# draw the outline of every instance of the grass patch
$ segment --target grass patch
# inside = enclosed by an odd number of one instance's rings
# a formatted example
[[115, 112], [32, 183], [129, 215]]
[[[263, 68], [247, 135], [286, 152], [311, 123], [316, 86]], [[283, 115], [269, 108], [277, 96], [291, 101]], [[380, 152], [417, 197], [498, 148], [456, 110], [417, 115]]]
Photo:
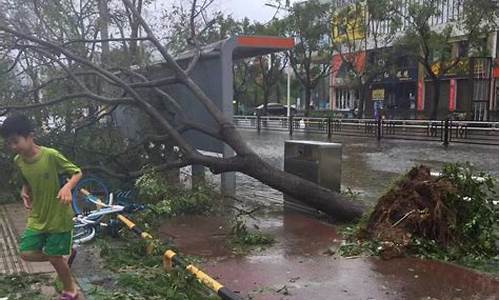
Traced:
[[5, 298], [10, 300], [23, 299], [31, 299], [35, 300], [42, 299], [48, 299], [48, 296], [41, 294], [42, 286], [50, 286], [53, 279], [49, 275], [39, 274], [35, 275], [27, 274], [21, 274], [19, 275], [0, 275], [0, 298]]

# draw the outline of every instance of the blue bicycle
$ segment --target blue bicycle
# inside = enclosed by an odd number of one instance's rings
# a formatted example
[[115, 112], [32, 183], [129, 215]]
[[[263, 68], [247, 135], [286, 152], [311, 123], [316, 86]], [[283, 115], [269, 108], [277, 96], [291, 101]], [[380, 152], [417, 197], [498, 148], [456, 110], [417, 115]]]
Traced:
[[130, 191], [120, 191], [115, 194], [110, 193], [103, 181], [96, 177], [86, 177], [79, 182], [73, 190], [72, 199], [72, 208], [75, 213], [73, 235], [73, 244], [79, 244], [84, 243], [92, 240], [101, 228], [105, 228], [107, 232], [112, 235], [116, 235], [120, 227], [120, 223], [114, 219], [110, 219], [104, 222], [105, 216], [116, 214], [124, 212], [128, 213], [144, 209], [142, 205], [132, 203], [130, 199], [134, 194]]

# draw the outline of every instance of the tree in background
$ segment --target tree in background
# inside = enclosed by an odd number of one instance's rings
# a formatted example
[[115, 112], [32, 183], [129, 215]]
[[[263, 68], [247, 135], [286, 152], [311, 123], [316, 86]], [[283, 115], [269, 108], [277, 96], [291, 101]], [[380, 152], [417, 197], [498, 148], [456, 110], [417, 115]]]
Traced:
[[[286, 67], [288, 60], [285, 53], [281, 53], [273, 53], [255, 58], [254, 62], [257, 73], [256, 72], [255, 84], [262, 90], [263, 98], [263, 112], [265, 116], [267, 113], [267, 107], [274, 87], [278, 84], [283, 75], [283, 69]], [[276, 18], [265, 24], [256, 23], [254, 26], [256, 35], [262, 35], [277, 36], [282, 35], [285, 29], [283, 28], [284, 23], [277, 20]], [[278, 93], [276, 93], [276, 102], [280, 101]]]
[[[390, 14], [390, 0], [368, 0], [362, 2], [358, 2], [336, 9], [332, 21], [333, 28], [332, 33], [332, 47], [334, 51], [334, 60], [338, 60], [335, 68], [341, 68], [346, 76], [348, 87], [357, 91], [358, 99], [358, 117], [364, 118], [366, 103], [370, 87], [376, 79], [380, 78], [384, 72], [389, 71], [397, 55], [389, 46], [393, 40], [397, 26]], [[331, 69], [332, 73], [338, 73], [340, 69]]]
[[[429, 117], [433, 120], [438, 119], [438, 111], [440, 100], [441, 81], [448, 72], [454, 69], [458, 72], [468, 72], [466, 57], [461, 59], [460, 54], [453, 50], [453, 43], [460, 38], [469, 42], [472, 48], [484, 53], [485, 39], [492, 29], [499, 26], [496, 23], [498, 18], [496, 5], [495, 1], [481, 0], [464, 0], [455, 9], [460, 12], [458, 19], [452, 22], [447, 22], [445, 26], [431, 26], [431, 20], [442, 15], [442, 0], [408, 1], [394, 1], [393, 11], [394, 15], [400, 18], [401, 22], [406, 21], [407, 25], [402, 36], [398, 40], [396, 44], [397, 51], [405, 53], [417, 61], [423, 66], [425, 73], [432, 81], [432, 90], [430, 113]], [[408, 5], [408, 12], [404, 14], [401, 9], [404, 5]], [[464, 57], [470, 54], [464, 52]]]
[[296, 77], [303, 87], [305, 92], [305, 114], [309, 115], [312, 93], [321, 80], [329, 75], [330, 65], [330, 60], [332, 56], [332, 48], [330, 44], [329, 37], [331, 30], [331, 5], [328, 3], [321, 3], [317, 0], [311, 0], [311, 1], [296, 3], [289, 10], [289, 14], [282, 21], [284, 30], [283, 35], [289, 37], [295, 37], [296, 46], [287, 52], [290, 64]]

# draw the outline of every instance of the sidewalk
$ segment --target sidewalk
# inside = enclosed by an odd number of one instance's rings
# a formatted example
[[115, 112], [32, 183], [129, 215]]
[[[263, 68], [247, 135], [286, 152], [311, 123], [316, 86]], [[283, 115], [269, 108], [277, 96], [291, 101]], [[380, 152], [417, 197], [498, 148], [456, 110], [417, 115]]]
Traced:
[[53, 267], [47, 262], [26, 262], [20, 259], [19, 252], [18, 240], [25, 227], [27, 215], [27, 210], [22, 206], [21, 202], [3, 205], [0, 205], [0, 274], [10, 275], [12, 274], [27, 273], [31, 274], [46, 273], [54, 273]]
[[[15, 275], [28, 273], [29, 274], [39, 274], [43, 273], [49, 275], [55, 279], [57, 276], [53, 267], [49, 262], [26, 262], [20, 259], [19, 254], [19, 247], [18, 242], [20, 234], [24, 231], [28, 212], [23, 206], [21, 202], [9, 204], [0, 205], [0, 275]], [[57, 293], [52, 284], [47, 286], [42, 286], [40, 292], [48, 299], [56, 299]], [[85, 298], [80, 292], [79, 299], [84, 300]], [[77, 279], [78, 290], [81, 290], [79, 284]]]

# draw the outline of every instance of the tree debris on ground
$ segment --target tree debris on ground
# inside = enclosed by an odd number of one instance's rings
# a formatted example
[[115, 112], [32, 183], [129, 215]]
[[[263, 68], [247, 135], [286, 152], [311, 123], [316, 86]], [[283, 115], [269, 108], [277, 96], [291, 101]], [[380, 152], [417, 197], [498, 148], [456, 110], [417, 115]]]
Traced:
[[377, 254], [386, 259], [412, 254], [452, 261], [467, 258], [477, 261], [488, 259], [498, 260], [498, 185], [496, 179], [488, 174], [475, 172], [470, 164], [449, 164], [444, 166], [441, 176], [431, 176], [430, 168], [422, 165], [414, 167], [404, 176], [396, 182], [392, 188], [379, 199], [373, 210], [367, 217], [351, 234], [346, 245], [351, 249], [347, 255], [357, 255], [351, 250], [357, 246], [370, 248], [372, 254]]

